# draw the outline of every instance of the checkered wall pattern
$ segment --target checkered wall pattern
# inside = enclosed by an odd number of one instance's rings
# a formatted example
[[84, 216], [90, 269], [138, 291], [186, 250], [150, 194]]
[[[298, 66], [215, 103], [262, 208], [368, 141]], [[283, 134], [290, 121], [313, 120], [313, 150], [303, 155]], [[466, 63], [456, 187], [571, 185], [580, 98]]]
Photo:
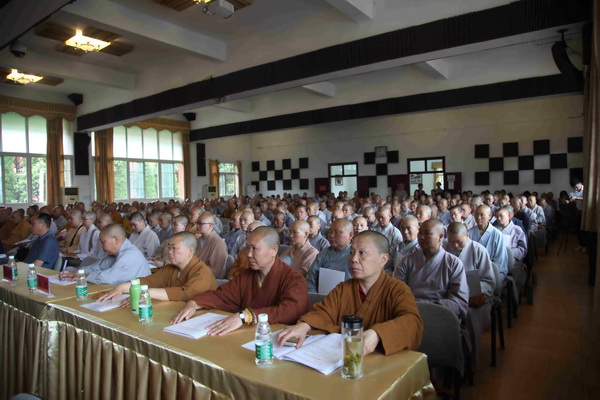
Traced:
[[[250, 183], [256, 187], [258, 193], [261, 189], [261, 183], [266, 184], [266, 190], [270, 191], [281, 190], [293, 190], [293, 181], [297, 181], [299, 190], [309, 190], [309, 180], [300, 178], [300, 173], [302, 169], [308, 169], [309, 163], [309, 158], [298, 158], [297, 167], [292, 168], [292, 159], [284, 159], [280, 161], [271, 160], [265, 161], [252, 161], [252, 171], [255, 177], [258, 172], [258, 180]], [[281, 182], [280, 188], [277, 188], [277, 182]], [[267, 168], [261, 170], [261, 165]]]
[[[533, 141], [533, 155], [520, 154], [518, 142], [503, 143], [502, 150], [502, 157], [490, 156], [490, 144], [479, 144], [475, 145], [475, 159], [488, 159], [488, 170], [475, 172], [475, 185], [485, 186], [490, 184], [490, 173], [503, 173], [503, 177], [504, 185], [518, 185], [521, 171], [534, 170], [534, 184], [551, 184], [551, 172], [554, 170], [569, 168], [568, 153], [582, 153], [583, 149], [583, 137], [567, 137], [567, 153], [552, 153], [550, 147], [550, 140], [537, 140]], [[513, 165], [509, 168], [507, 165]]]
[[388, 187], [392, 187], [391, 180], [388, 171], [388, 164], [399, 164], [399, 151], [395, 150], [396, 151], [387, 151], [386, 157], [376, 157], [374, 152], [364, 152], [364, 165], [375, 165], [376, 171], [376, 175], [368, 176], [369, 180], [369, 188], [377, 188], [377, 176], [387, 176], [387, 183]]

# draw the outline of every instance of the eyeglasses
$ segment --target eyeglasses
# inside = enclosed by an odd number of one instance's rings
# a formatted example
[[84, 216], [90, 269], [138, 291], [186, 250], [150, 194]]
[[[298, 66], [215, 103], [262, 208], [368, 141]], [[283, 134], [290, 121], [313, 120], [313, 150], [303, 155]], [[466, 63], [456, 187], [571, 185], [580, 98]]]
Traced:
[[201, 222], [197, 222], [197, 225], [214, 225], [214, 223]]

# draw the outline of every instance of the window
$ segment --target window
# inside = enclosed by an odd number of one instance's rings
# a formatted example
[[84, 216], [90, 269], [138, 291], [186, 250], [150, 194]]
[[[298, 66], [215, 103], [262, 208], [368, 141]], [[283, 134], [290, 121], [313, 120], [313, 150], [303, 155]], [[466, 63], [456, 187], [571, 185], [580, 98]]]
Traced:
[[46, 155], [47, 136], [46, 119], [40, 116], [23, 117], [13, 112], [1, 114], [0, 133], [0, 142], [1, 146], [0, 153], [0, 203], [7, 204], [41, 203], [45, 203], [47, 194]]
[[219, 163], [219, 194], [223, 197], [227, 197], [235, 195], [239, 195], [238, 174], [238, 168], [236, 164], [232, 163]]
[[409, 189], [411, 195], [418, 189], [418, 185], [421, 184], [426, 194], [430, 194], [432, 190], [436, 188], [436, 184], [439, 183], [444, 184], [445, 161], [445, 157], [433, 157], [435, 158], [408, 159], [408, 168], [410, 180], [410, 185]]
[[[114, 168], [115, 200], [174, 198], [180, 198], [183, 194], [183, 145], [181, 132], [173, 133], [167, 130], [158, 131], [152, 128], [143, 130], [138, 127], [128, 127], [121, 126], [113, 128], [113, 146]], [[95, 150], [92, 146], [92, 153], [95, 157]]]
[[329, 164], [330, 187], [332, 192], [337, 193], [344, 191], [348, 192], [349, 196], [352, 196], [357, 189], [358, 163], [349, 163], [347, 164]]

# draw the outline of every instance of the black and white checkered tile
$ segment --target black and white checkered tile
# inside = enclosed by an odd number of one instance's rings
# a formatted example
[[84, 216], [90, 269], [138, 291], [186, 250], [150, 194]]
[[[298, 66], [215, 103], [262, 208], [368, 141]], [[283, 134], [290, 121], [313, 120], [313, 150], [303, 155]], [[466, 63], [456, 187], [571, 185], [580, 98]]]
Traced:
[[376, 175], [368, 176], [369, 180], [369, 188], [378, 188], [377, 177], [384, 176], [386, 177], [388, 187], [392, 187], [390, 180], [388, 169], [388, 164], [397, 164], [399, 161], [399, 151], [394, 150], [392, 151], [387, 151], [387, 155], [384, 157], [376, 157], [375, 152], [364, 152], [364, 165], [375, 165], [375, 171]]
[[[291, 159], [260, 161], [252, 161], [252, 171], [255, 178], [258, 174], [258, 179], [250, 183], [256, 187], [257, 192], [262, 190], [275, 191], [282, 191], [293, 190], [295, 180], [299, 190], [309, 190], [309, 179], [301, 179], [301, 169], [308, 169], [309, 163], [309, 158], [299, 158], [294, 167]], [[263, 170], [261, 167], [265, 167]]]
[[475, 172], [475, 185], [484, 186], [490, 185], [490, 174], [503, 173], [503, 185], [519, 185], [521, 175], [527, 171], [533, 171], [533, 179], [535, 184], [550, 184], [553, 170], [565, 169], [573, 167], [581, 167], [573, 164], [570, 159], [570, 154], [583, 153], [583, 137], [567, 137], [567, 153], [552, 153], [551, 148], [551, 143], [549, 139], [533, 141], [533, 147], [531, 148], [531, 142], [517, 142], [503, 143], [502, 148], [492, 152], [489, 144], [475, 144], [475, 159], [488, 159], [487, 170]]

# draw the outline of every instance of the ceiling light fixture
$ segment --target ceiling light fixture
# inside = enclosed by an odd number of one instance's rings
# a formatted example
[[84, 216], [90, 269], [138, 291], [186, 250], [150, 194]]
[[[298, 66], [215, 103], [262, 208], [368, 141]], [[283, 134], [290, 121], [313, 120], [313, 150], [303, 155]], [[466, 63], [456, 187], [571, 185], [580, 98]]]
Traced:
[[110, 42], [106, 42], [101, 40], [89, 37], [83, 35], [81, 30], [76, 30], [76, 35], [72, 37], [65, 42], [66, 45], [79, 49], [85, 52], [95, 51], [97, 52], [110, 45]]
[[42, 79], [43, 79], [43, 76], [39, 76], [27, 74], [20, 73], [17, 69], [12, 69], [12, 72], [8, 75], [5, 77], [17, 83], [24, 85], [37, 82]]
[[233, 15], [234, 11], [234, 5], [225, 0], [192, 0], [196, 3], [200, 5], [204, 5], [203, 10], [204, 14], [212, 16], [216, 16], [220, 18], [225, 19], [229, 18]]

